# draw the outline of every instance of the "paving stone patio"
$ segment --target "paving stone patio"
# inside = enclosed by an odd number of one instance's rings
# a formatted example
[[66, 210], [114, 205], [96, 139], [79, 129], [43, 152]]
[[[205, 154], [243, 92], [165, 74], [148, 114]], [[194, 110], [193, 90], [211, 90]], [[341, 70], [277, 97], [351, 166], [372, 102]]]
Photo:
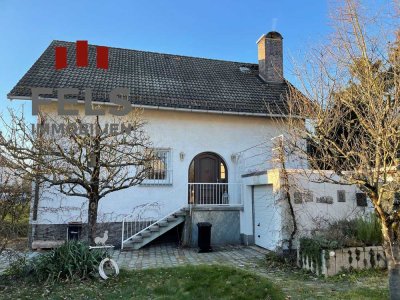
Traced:
[[194, 248], [182, 248], [172, 244], [162, 244], [143, 248], [135, 251], [114, 251], [112, 256], [117, 262], [120, 268], [131, 269], [140, 269], [153, 268], [170, 267], [182, 265], [217, 264], [224, 264], [242, 268], [246, 267], [256, 266], [259, 261], [264, 258], [268, 251], [262, 248], [255, 246], [232, 246], [214, 247], [213, 252], [205, 253], [198, 253], [198, 250]]
[[[118, 264], [120, 268], [131, 270], [136, 269], [157, 268], [170, 267], [182, 265], [218, 264], [230, 265], [241, 268], [256, 267], [262, 258], [263, 259], [268, 251], [262, 248], [255, 246], [228, 246], [214, 247], [213, 252], [205, 253], [198, 253], [198, 249], [194, 248], [183, 248], [173, 244], [161, 244], [147, 247], [134, 251], [123, 251], [117, 250], [113, 251], [111, 255]], [[10, 260], [9, 254], [4, 253], [0, 257], [0, 274], [8, 267]], [[27, 253], [20, 253], [20, 255], [27, 255], [29, 258], [40, 254], [37, 252], [29, 252]]]

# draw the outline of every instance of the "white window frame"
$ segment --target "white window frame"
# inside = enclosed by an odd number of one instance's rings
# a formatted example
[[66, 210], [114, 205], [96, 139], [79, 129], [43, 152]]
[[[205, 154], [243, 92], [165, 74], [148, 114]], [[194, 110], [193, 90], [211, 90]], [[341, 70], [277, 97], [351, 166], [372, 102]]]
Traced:
[[153, 185], [157, 186], [172, 185], [173, 181], [172, 162], [172, 149], [170, 148], [153, 148], [152, 150], [155, 154], [159, 153], [163, 153], [167, 155], [166, 156], [165, 164], [166, 166], [165, 171], [166, 177], [161, 179], [155, 178], [147, 178], [143, 180], [142, 185]]

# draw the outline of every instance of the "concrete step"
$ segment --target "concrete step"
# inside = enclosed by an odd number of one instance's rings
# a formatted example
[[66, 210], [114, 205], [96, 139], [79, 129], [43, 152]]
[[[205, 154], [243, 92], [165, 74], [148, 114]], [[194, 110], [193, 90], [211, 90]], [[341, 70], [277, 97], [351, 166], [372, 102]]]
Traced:
[[172, 215], [177, 216], [185, 216], [186, 214], [186, 212], [181, 210], [181, 211], [176, 212]]
[[142, 237], [147, 237], [151, 236], [152, 233], [148, 230], [144, 231], [140, 234]]
[[165, 227], [169, 225], [167, 221], [161, 221], [156, 224], [160, 227]]
[[[144, 238], [141, 242], [137, 243], [133, 243], [131, 248], [129, 249], [133, 249], [136, 250], [141, 248], [152, 241], [165, 233], [183, 222], [184, 222], [185, 218], [182, 216], [177, 218], [175, 218], [177, 219], [173, 222], [168, 223], [168, 226], [162, 227], [158, 227], [157, 225], [158, 231], [151, 231], [151, 235], [148, 237]], [[123, 248], [126, 248], [125, 244]]]
[[133, 243], [139, 243], [143, 241], [143, 237], [141, 236], [136, 236], [132, 238], [131, 241]]
[[135, 249], [133, 245], [135, 244], [130, 242], [125, 242], [127, 243], [124, 243], [124, 246], [122, 250], [120, 251], [130, 251]]
[[152, 226], [149, 228], [151, 232], [158, 232], [160, 229], [160, 227], [156, 225]]
[[163, 220], [156, 224], [150, 227], [136, 236], [131, 238], [128, 242], [124, 243], [123, 249], [124, 251], [135, 250], [139, 249], [173, 228], [185, 221], [186, 212], [183, 210], [181, 210], [169, 216]]

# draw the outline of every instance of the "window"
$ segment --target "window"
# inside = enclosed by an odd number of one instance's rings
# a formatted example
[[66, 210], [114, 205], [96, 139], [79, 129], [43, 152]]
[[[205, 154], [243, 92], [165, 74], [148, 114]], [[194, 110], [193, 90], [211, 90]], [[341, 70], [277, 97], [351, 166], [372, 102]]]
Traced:
[[221, 162], [220, 165], [220, 178], [221, 180], [225, 180], [226, 178], [226, 173], [224, 164]]
[[337, 198], [338, 202], [346, 202], [346, 194], [345, 190], [338, 190], [337, 193]]
[[143, 184], [151, 185], [155, 185], [172, 184], [172, 168], [171, 149], [153, 149], [155, 158], [150, 162], [150, 169], [147, 176], [147, 179], [143, 181]]
[[367, 205], [367, 197], [365, 193], [359, 192], [357, 193], [356, 194], [356, 198], [357, 206], [366, 207]]

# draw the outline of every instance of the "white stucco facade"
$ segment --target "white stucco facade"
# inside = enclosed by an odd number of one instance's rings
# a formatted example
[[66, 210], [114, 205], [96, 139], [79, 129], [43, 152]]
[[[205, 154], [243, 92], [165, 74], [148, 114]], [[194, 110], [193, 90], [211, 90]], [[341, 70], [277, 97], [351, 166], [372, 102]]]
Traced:
[[[295, 236], [296, 239], [302, 236], [308, 236], [314, 231], [324, 228], [337, 221], [345, 219], [349, 220], [358, 217], [367, 215], [373, 211], [371, 204], [368, 201], [367, 206], [357, 206], [356, 194], [362, 192], [354, 185], [348, 185], [317, 182], [320, 177], [317, 172], [297, 169], [288, 169], [288, 174], [290, 195], [297, 224], [297, 232]], [[270, 193], [264, 193], [266, 198], [262, 200], [268, 202], [268, 209], [274, 211], [273, 224], [266, 223], [269, 228], [266, 239], [271, 239], [275, 242], [268, 249], [275, 250], [281, 248], [285, 249], [288, 246], [286, 242], [292, 230], [292, 218], [289, 211], [289, 207], [282, 181], [282, 170], [278, 169], [270, 169], [260, 174], [251, 175], [243, 177], [244, 201], [244, 208], [241, 219], [241, 233], [245, 235], [252, 236], [256, 231], [257, 212], [253, 211], [257, 200], [254, 196], [254, 189], [260, 187], [266, 190], [270, 190]], [[309, 198], [304, 197], [301, 201], [295, 201], [295, 193], [303, 194], [310, 191]], [[339, 202], [339, 192], [345, 195], [344, 202]], [[329, 197], [329, 203], [321, 202], [321, 197]], [[255, 236], [255, 241], [257, 245], [257, 236]]]
[[[144, 184], [110, 194], [100, 200], [99, 209], [99, 221], [121, 221], [123, 217], [133, 211], [138, 205], [157, 202], [161, 209], [161, 214], [167, 214], [188, 204], [188, 172], [190, 163], [195, 156], [203, 152], [212, 152], [218, 154], [226, 164], [228, 176], [228, 183], [242, 183], [240, 165], [235, 157], [237, 153], [250, 146], [262, 143], [281, 133], [276, 121], [266, 117], [254, 116], [244, 116], [223, 114], [190, 112], [144, 109], [142, 117], [147, 122], [146, 130], [155, 148], [170, 149], [172, 178], [171, 184], [161, 185], [148, 185]], [[80, 222], [86, 222], [86, 203], [84, 198], [66, 197], [58, 193], [45, 192], [41, 194], [37, 224], [61, 224], [75, 221]], [[57, 118], [55, 104], [45, 106], [46, 112]], [[112, 117], [102, 117], [103, 122], [112, 122]], [[233, 203], [239, 205], [242, 203]]]
[[[282, 248], [290, 230], [290, 217], [287, 203], [283, 196], [281, 172], [273, 162], [273, 138], [284, 134], [283, 122], [268, 117], [236, 115], [183, 111], [144, 109], [141, 116], [146, 122], [146, 130], [154, 147], [169, 150], [169, 169], [171, 180], [166, 184], [144, 184], [112, 193], [100, 200], [99, 206], [98, 223], [121, 222], [124, 217], [133, 213], [138, 206], [153, 203], [157, 204], [157, 213], [160, 218], [189, 205], [188, 198], [189, 166], [196, 155], [205, 152], [211, 152], [220, 156], [225, 164], [229, 184], [234, 184], [239, 189], [229, 188], [235, 197], [230, 198], [229, 205], [238, 208], [240, 218], [235, 222], [239, 222], [240, 233], [243, 243], [256, 243], [259, 238], [259, 245], [271, 249]], [[305, 176], [298, 170], [289, 170], [290, 190], [292, 201], [295, 192], [312, 191], [312, 201], [293, 204], [299, 229], [297, 236], [306, 235], [315, 229], [335, 220], [355, 217], [368, 209], [358, 207], [355, 198], [358, 189], [354, 186], [312, 182], [312, 176]], [[85, 198], [67, 197], [56, 191], [42, 188], [39, 199], [37, 220], [31, 223], [44, 225], [65, 224], [72, 222], [87, 223], [87, 202]], [[264, 203], [256, 202], [254, 198], [255, 193], [262, 194], [264, 189], [268, 206], [264, 209], [266, 217], [261, 216], [257, 210]], [[58, 119], [55, 104], [45, 106], [46, 113]], [[332, 198], [332, 203], [319, 203], [316, 198], [327, 197]], [[338, 189], [344, 192], [346, 201], [338, 203]], [[268, 229], [257, 228], [265, 218], [268, 222]], [[108, 115], [100, 120], [104, 123], [115, 121]], [[297, 167], [289, 160], [286, 167], [291, 168]], [[129, 115], [125, 118], [129, 123]]]

